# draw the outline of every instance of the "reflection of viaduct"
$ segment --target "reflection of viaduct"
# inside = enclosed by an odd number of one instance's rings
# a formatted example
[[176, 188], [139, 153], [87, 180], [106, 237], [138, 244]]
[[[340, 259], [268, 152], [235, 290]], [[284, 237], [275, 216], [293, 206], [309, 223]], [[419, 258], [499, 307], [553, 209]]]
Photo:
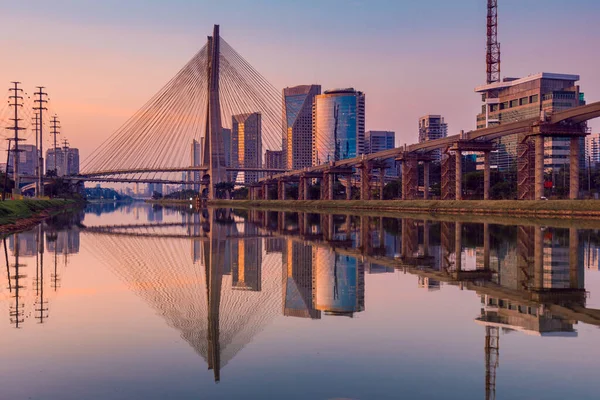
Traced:
[[[473, 223], [408, 219], [385, 220], [378, 217], [276, 212], [249, 210], [245, 223], [234, 222], [225, 211], [212, 211], [190, 216], [189, 223], [94, 228], [86, 231], [98, 239], [96, 248], [100, 257], [106, 259], [127, 284], [158, 311], [207, 362], [218, 381], [221, 368], [282, 310], [286, 317], [320, 318], [322, 313], [349, 316], [364, 309], [364, 274], [366, 265], [376, 265], [398, 269], [418, 276], [420, 286], [437, 289], [441, 282], [474, 291], [481, 296], [483, 307], [475, 322], [485, 326], [486, 396], [491, 399], [495, 390], [495, 370], [498, 365], [500, 328], [544, 336], [575, 336], [573, 325], [579, 321], [600, 326], [600, 311], [586, 308], [583, 272], [578, 233], [575, 229], [546, 229], [538, 225], [510, 227], [513, 241], [507, 254], [500, 255], [501, 227], [487, 223], [478, 224], [475, 253], [472, 236]], [[393, 251], [386, 244], [390, 236], [384, 227], [393, 220], [398, 224], [392, 238], [401, 238]], [[201, 270], [185, 256], [185, 247], [191, 242], [195, 258], [205, 267]], [[169, 238], [188, 238], [177, 240], [160, 240], [161, 228]], [[114, 247], [121, 248], [125, 258], [115, 256]], [[283, 276], [279, 275], [279, 253], [283, 264]], [[155, 231], [149, 237], [146, 230]]]
[[[387, 254], [384, 245], [383, 217], [337, 216], [322, 214], [293, 213], [250, 210], [249, 221], [260, 227], [264, 234], [276, 234], [293, 241], [334, 250], [338, 254], [354, 257], [365, 262], [399, 269], [430, 281], [442, 282], [475, 291], [480, 295], [495, 299], [504, 299], [515, 304], [537, 307], [542, 306], [552, 314], [568, 320], [576, 320], [600, 326], [600, 310], [585, 308], [585, 292], [583, 279], [583, 262], [580, 258], [578, 232], [573, 227], [568, 230], [568, 239], [563, 247], [568, 260], [563, 253], [560, 263], [552, 252], [557, 247], [544, 238], [548, 231], [539, 226], [519, 226], [517, 234], [517, 265], [512, 267], [517, 270], [517, 285], [508, 286], [499, 281], [497, 269], [490, 266], [491, 259], [490, 242], [492, 236], [490, 224], [480, 224], [483, 238], [480, 248], [476, 268], [465, 268], [463, 256], [464, 225], [460, 222], [436, 222], [429, 220], [401, 219], [401, 253], [395, 256]], [[437, 257], [432, 256], [430, 243], [434, 227], [439, 231], [441, 254]], [[310, 218], [317, 218], [310, 224]]]

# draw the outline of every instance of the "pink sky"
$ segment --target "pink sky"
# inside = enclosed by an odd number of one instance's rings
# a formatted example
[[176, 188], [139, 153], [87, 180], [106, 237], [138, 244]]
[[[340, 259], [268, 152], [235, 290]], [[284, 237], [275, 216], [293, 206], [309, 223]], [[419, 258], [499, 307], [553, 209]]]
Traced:
[[[0, 45], [3, 50], [3, 61], [0, 66], [0, 96], [6, 97], [11, 80], [19, 80], [30, 95], [36, 85], [45, 85], [50, 96], [50, 112], [60, 115], [63, 133], [75, 147], [80, 147], [83, 159], [122, 124], [178, 71], [203, 44], [214, 23], [221, 23], [221, 35], [277, 88], [318, 82], [324, 89], [351, 86], [366, 93], [367, 129], [397, 131], [397, 145], [416, 142], [418, 117], [429, 113], [445, 115], [450, 134], [474, 128], [480, 100], [473, 90], [485, 80], [485, 1], [471, 0], [452, 5], [438, 0], [429, 0], [416, 5], [385, 1], [369, 2], [358, 1], [309, 2], [300, 9], [297, 5], [260, 1], [253, 5], [243, 2], [194, 2], [179, 0], [173, 2], [133, 1], [126, 7], [112, 0], [96, 4], [61, 0], [50, 4], [40, 1], [4, 6], [0, 18]], [[600, 12], [599, 3], [585, 0], [568, 5], [552, 0], [541, 10], [530, 9], [532, 4], [506, 0], [500, 4], [500, 40], [502, 44], [502, 76], [523, 76], [543, 71], [581, 74], [580, 84], [588, 102], [600, 101], [600, 82], [598, 76], [600, 32], [595, 28]], [[600, 122], [592, 121], [593, 131], [600, 131]], [[28, 122], [32, 111], [27, 111], [23, 117]]]

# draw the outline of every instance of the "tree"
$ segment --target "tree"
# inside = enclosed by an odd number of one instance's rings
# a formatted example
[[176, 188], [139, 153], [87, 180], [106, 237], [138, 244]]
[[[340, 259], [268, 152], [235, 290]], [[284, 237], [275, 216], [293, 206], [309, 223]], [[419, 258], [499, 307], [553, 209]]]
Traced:
[[156, 191], [154, 191], [151, 197], [154, 200], [158, 200], [163, 198], [163, 195], [160, 193]]
[[234, 189], [235, 185], [233, 182], [220, 182], [215, 185], [216, 195], [217, 198], [226, 198], [227, 193], [231, 193]]
[[401, 196], [401, 191], [402, 189], [401, 184], [401, 180], [396, 180], [389, 183], [384, 186], [383, 195], [384, 199], [387, 200], [393, 199], [402, 197]]

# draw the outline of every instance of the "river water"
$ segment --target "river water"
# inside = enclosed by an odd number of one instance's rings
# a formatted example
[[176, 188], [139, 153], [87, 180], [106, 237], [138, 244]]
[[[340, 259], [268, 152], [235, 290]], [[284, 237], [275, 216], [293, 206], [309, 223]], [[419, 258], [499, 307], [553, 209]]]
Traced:
[[94, 205], [83, 212], [56, 217], [31, 230], [4, 238], [0, 282], [0, 399], [408, 399], [596, 399], [600, 395], [600, 334], [600, 227], [589, 221], [577, 226], [567, 222], [522, 221], [523, 226], [501, 220], [483, 221], [436, 218], [329, 215], [214, 209], [200, 211], [162, 208], [145, 204], [119, 205]]

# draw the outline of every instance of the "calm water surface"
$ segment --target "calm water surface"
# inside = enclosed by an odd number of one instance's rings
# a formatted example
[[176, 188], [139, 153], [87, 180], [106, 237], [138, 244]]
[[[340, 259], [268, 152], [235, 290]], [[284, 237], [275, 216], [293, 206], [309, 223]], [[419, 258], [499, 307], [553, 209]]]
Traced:
[[75, 215], [55, 217], [32, 230], [4, 238], [0, 288], [0, 399], [282, 399], [440, 399], [597, 399], [600, 395], [600, 306], [600, 231], [529, 223], [523, 226], [486, 223], [369, 217], [206, 209], [200, 213], [137, 204], [96, 206]]

